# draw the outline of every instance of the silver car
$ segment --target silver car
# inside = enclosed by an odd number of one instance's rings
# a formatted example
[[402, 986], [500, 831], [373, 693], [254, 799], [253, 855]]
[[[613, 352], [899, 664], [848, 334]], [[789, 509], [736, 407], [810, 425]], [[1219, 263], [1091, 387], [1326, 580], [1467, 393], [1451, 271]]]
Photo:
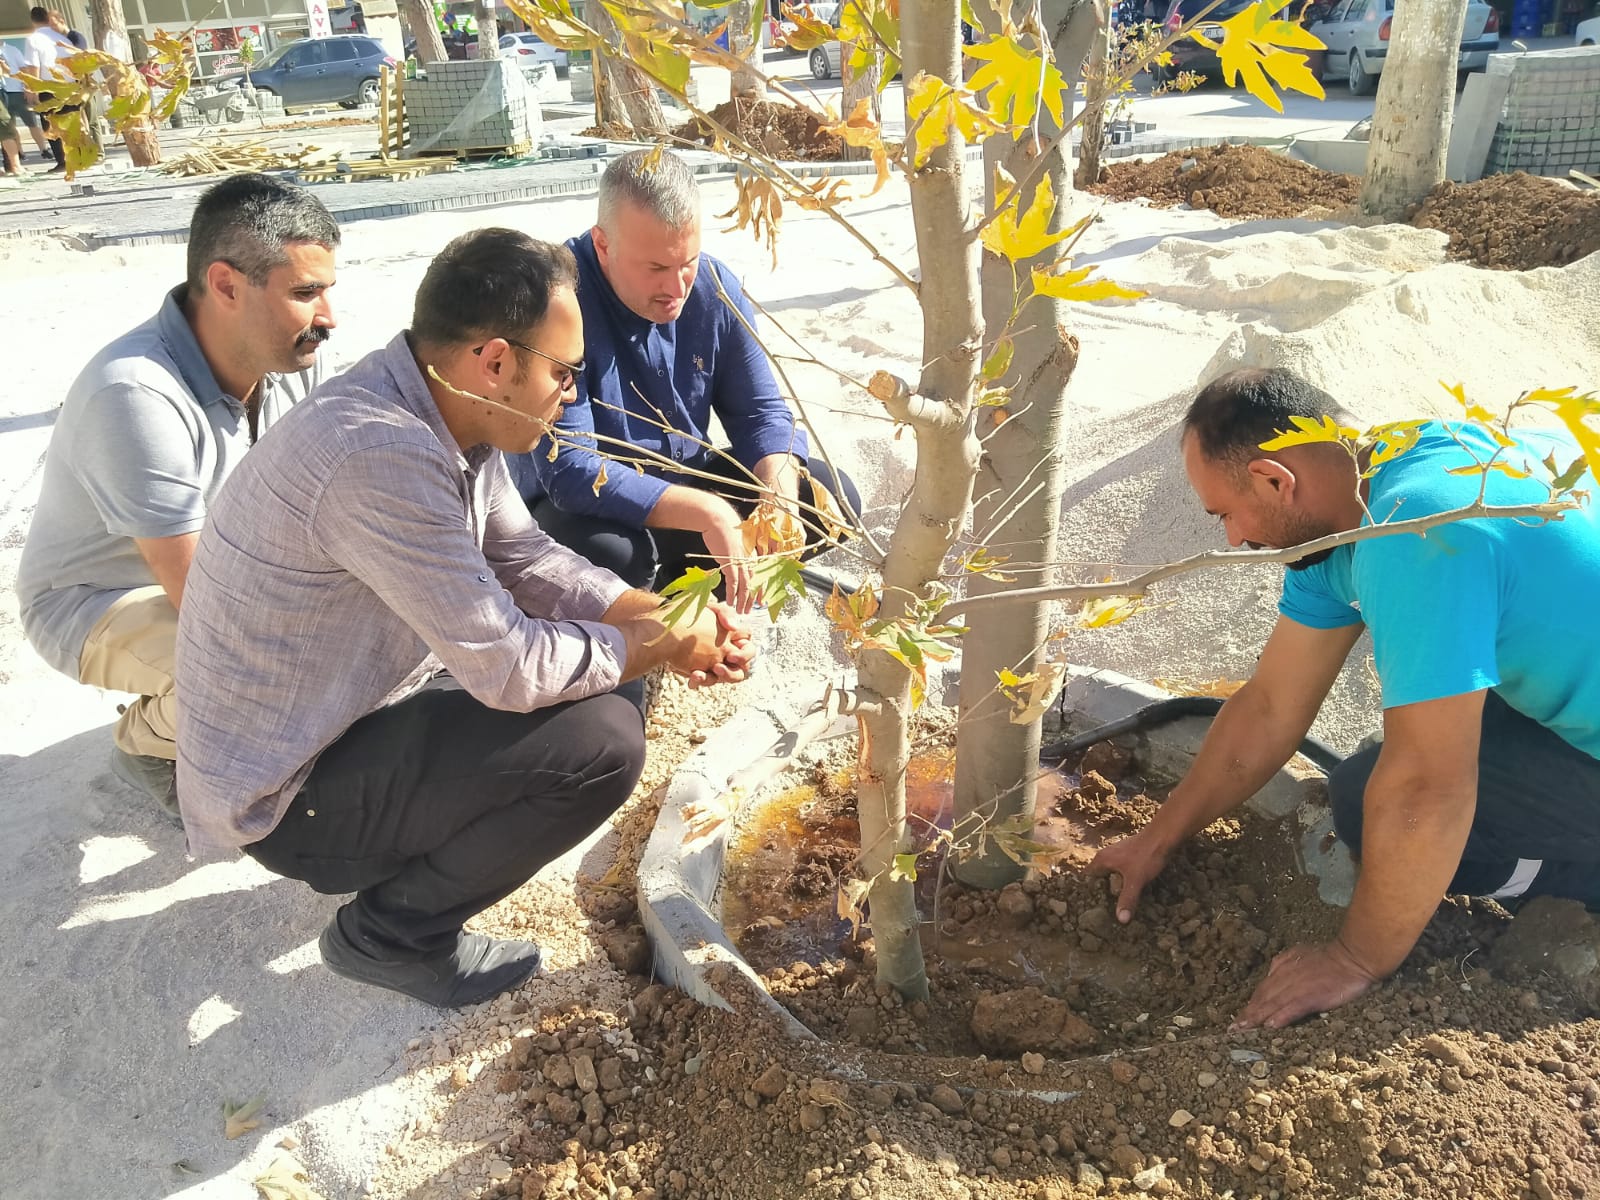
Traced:
[[[1353, 95], [1365, 95], [1374, 92], [1387, 55], [1395, 0], [1337, 0], [1329, 14], [1312, 25], [1310, 31], [1327, 45], [1325, 77], [1334, 79], [1342, 72]], [[1458, 60], [1458, 71], [1483, 70], [1490, 54], [1499, 50], [1499, 14], [1490, 4], [1469, 0]]]

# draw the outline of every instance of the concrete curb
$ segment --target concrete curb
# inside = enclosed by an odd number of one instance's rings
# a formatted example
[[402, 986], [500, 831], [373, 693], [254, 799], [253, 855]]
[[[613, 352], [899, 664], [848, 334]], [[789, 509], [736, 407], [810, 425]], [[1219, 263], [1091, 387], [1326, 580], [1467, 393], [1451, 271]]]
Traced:
[[[731, 1011], [732, 1006], [708, 980], [710, 966], [727, 962], [753, 983], [753, 991], [792, 1038], [814, 1042], [817, 1037], [772, 997], [733, 945], [720, 921], [718, 895], [729, 832], [765, 782], [792, 763], [807, 742], [854, 731], [850, 718], [829, 718], [808, 700], [822, 693], [826, 678], [791, 685], [767, 702], [740, 710], [699, 748], [673, 776], [638, 869], [638, 908], [652, 944], [656, 977], [705, 1004]], [[1348, 905], [1355, 869], [1342, 843], [1323, 848], [1332, 824], [1321, 771], [1296, 757], [1248, 802], [1253, 810], [1275, 819], [1299, 812], [1298, 856], [1301, 869], [1317, 878], [1320, 898], [1327, 904]], [[1084, 729], [1116, 720], [1172, 694], [1113, 671], [1071, 667], [1062, 700], [1070, 715], [1067, 728]], [[1210, 722], [1192, 716], [1134, 736], [1148, 765], [1176, 776], [1188, 765]], [[728, 818], [709, 834], [691, 840], [686, 810], [714, 803], [753, 779]], [[811, 739], [798, 732], [807, 720], [813, 724]]]

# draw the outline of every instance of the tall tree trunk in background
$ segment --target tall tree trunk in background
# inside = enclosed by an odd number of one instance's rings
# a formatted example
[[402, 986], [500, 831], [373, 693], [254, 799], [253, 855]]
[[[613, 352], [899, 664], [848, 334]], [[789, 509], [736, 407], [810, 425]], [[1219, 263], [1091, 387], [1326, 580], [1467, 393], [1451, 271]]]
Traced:
[[[851, 46], [847, 43], [841, 46], [841, 71], [843, 78], [840, 113], [847, 119], [862, 99], [867, 99], [872, 117], [881, 124], [881, 93], [879, 89], [883, 62], [881, 53], [874, 55], [871, 65], [864, 71], [854, 71], [851, 65]], [[870, 156], [870, 149], [845, 144], [843, 157], [848, 160], [861, 160]]]
[[[123, 60], [131, 54], [131, 44], [128, 36], [121, 0], [91, 0], [91, 29], [94, 46], [107, 51], [109, 38], [112, 50]], [[162, 160], [156, 125], [147, 117], [139, 117], [126, 122], [119, 130], [129, 151], [132, 164], [138, 168], [159, 165]], [[125, 76], [133, 72], [131, 65], [119, 64], [104, 71], [113, 94], [120, 90]]]
[[758, 12], [764, 12], [764, 6], [751, 0], [736, 0], [727, 10], [729, 51], [746, 65], [733, 71], [730, 86], [730, 95], [736, 99], [759, 101], [765, 99], [765, 86], [759, 73], [751, 65], [759, 66], [763, 60], [758, 29], [756, 23]]
[[399, 0], [400, 11], [416, 42], [416, 55], [420, 65], [447, 60], [447, 55], [430, 0]]
[[[1098, 181], [1108, 102], [1110, 98], [1109, 79], [1115, 33], [1109, 12], [1097, 7], [1096, 17], [1103, 22], [1094, 32], [1084, 73], [1086, 87], [1084, 112], [1075, 181], [1077, 188], [1084, 189]], [[1062, 62], [1061, 66], [1070, 78], [1075, 65]]]
[[1365, 215], [1397, 221], [1443, 180], [1454, 105], [1459, 50], [1466, 14], [1467, 0], [1408, 0], [1395, 6], [1388, 55], [1380, 79], [1370, 137], [1366, 172], [1358, 205]]
[[[597, 53], [592, 56], [597, 120], [601, 125], [620, 124], [628, 126], [641, 138], [649, 139], [666, 135], [667, 123], [653, 83], [645, 74], [626, 60]], [[611, 46], [622, 46], [622, 38], [610, 13], [600, 2], [585, 4], [585, 22]]]
[[[1034, 296], [1026, 303], [1015, 325], [1013, 361], [1001, 382], [1013, 388], [1005, 410], [985, 408], [978, 432], [985, 440], [972, 517], [973, 532], [1018, 563], [1046, 563], [1056, 560], [1064, 461], [1065, 391], [1078, 359], [1078, 343], [1066, 329], [1066, 302]], [[1011, 723], [1011, 703], [995, 689], [999, 670], [1026, 675], [1040, 666], [1040, 649], [1049, 632], [1049, 604], [1035, 602], [973, 616], [962, 646], [960, 723], [957, 732], [954, 808], [958, 832], [1033, 816], [1042, 722]], [[1101, 29], [1091, 0], [1056, 2], [1043, 10], [1056, 57], [1065, 77], [1064, 118], [1072, 119], [1076, 84], [1090, 41]], [[984, 311], [991, 338], [999, 333], [1012, 309], [1017, 281], [1030, 279], [1032, 267], [1055, 263], [1060, 246], [1017, 264], [985, 252], [982, 273]], [[953, 874], [968, 885], [995, 888], [1021, 878], [1026, 872], [987, 839], [981, 852], [956, 863]], [[1002, 164], [1014, 179], [1022, 180], [1038, 160], [1031, 142], [996, 136], [985, 142], [986, 195], [992, 211], [995, 167]], [[1070, 138], [1044, 164], [1058, 202], [1050, 227], [1053, 232], [1074, 223]], [[1048, 572], [1020, 570], [1014, 584], [969, 575], [966, 594], [981, 595], [1048, 582]], [[1047, 141], [1057, 132], [1042, 112], [1040, 138]], [[1033, 199], [1031, 192], [1021, 197], [1024, 212]], [[1009, 419], [993, 425], [1002, 411]]]
[[[920, 272], [919, 299], [923, 321], [922, 372], [912, 395], [885, 402], [890, 414], [912, 426], [917, 446], [915, 476], [905, 509], [888, 547], [879, 617], [891, 620], [905, 611], [910, 597], [928, 597], [946, 556], [965, 524], [979, 452], [972, 421], [982, 336], [976, 242], [971, 238], [963, 140], [954, 130], [948, 143], [936, 149], [909, 183]], [[925, 998], [928, 990], [911, 881], [889, 879], [894, 856], [910, 849], [906, 825], [906, 775], [910, 754], [911, 678], [906, 666], [880, 650], [863, 652], [858, 670], [863, 703], [857, 799], [861, 833], [861, 872], [871, 883], [868, 901], [877, 958], [877, 978], [907, 997]], [[948, 0], [906, 0], [901, 9], [904, 70], [909, 79], [920, 71], [946, 81], [960, 81], [958, 6]]]
[[478, 56], [480, 59], [491, 60], [498, 56], [499, 31], [495, 0], [477, 0], [474, 13], [477, 26]]

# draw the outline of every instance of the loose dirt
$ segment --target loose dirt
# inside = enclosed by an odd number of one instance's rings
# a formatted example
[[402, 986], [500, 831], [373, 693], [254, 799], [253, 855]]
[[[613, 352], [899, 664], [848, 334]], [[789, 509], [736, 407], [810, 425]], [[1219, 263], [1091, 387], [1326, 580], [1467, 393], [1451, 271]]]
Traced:
[[1185, 204], [1234, 218], [1287, 218], [1328, 215], [1351, 207], [1359, 196], [1360, 182], [1356, 177], [1329, 172], [1252, 145], [1226, 145], [1173, 152], [1153, 160], [1113, 162], [1102, 168], [1100, 180], [1089, 189], [1092, 193], [1123, 201], [1144, 197], [1161, 208]]
[[1443, 230], [1450, 235], [1449, 256], [1484, 267], [1515, 270], [1565, 265], [1600, 250], [1600, 189], [1581, 190], [1556, 180], [1519, 173], [1491, 176], [1468, 184], [1441, 183], [1412, 217], [1412, 225]]
[[[809, 110], [796, 105], [734, 99], [717, 106], [709, 115], [722, 127], [729, 129], [749, 144], [780, 160], [797, 161], [838, 160], [845, 158], [845, 146], [841, 138], [823, 130], [817, 116]], [[685, 143], [712, 146], [720, 136], [715, 129], [696, 118], [675, 131], [676, 138]]]
[[[1567, 265], [1600, 249], [1600, 190], [1580, 190], [1564, 182], [1520, 173], [1492, 176], [1470, 184], [1442, 183], [1408, 219], [1408, 223], [1449, 233], [1449, 257], [1483, 267], [1510, 270]], [[1235, 218], [1348, 217], [1360, 194], [1358, 177], [1332, 173], [1250, 145], [1227, 145], [1174, 152], [1148, 161], [1125, 161], [1106, 165], [1091, 192], [1120, 202], [1143, 198], [1160, 208], [1185, 204]]]

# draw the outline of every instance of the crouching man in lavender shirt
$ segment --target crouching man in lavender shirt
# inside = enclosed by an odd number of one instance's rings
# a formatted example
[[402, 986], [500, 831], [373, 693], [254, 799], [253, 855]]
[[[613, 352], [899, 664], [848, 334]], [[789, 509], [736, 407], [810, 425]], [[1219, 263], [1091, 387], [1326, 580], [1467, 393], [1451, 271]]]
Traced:
[[446, 1007], [474, 1004], [520, 983], [539, 969], [538, 946], [465, 933], [462, 925], [579, 842], [627, 799], [644, 763], [640, 711], [612, 689], [661, 665], [699, 685], [743, 680], [754, 651], [726, 607], [708, 608], [693, 624], [664, 630], [657, 598], [556, 544], [536, 526], [510, 483], [502, 453], [528, 451], [574, 396], [584, 348], [572, 253], [506, 229], [483, 229], [454, 240], [431, 264], [416, 298], [412, 328], [306, 399], [266, 436], [220, 493], [191, 565], [178, 631], [178, 799], [195, 856], [242, 849], [270, 870], [329, 894], [355, 893], [321, 935], [322, 959], [335, 973]]

